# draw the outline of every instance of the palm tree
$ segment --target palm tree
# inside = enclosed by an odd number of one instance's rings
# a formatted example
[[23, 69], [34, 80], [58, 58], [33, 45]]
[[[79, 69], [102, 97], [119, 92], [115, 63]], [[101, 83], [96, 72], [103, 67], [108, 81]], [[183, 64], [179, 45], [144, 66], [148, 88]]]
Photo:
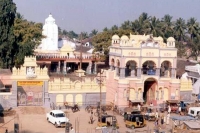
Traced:
[[142, 13], [137, 20], [135, 20], [132, 24], [132, 28], [133, 32], [135, 32], [137, 34], [147, 34], [149, 29], [148, 30], [149, 20], [150, 18], [147, 13]]
[[116, 25], [115, 25], [111, 27], [111, 31], [113, 31], [118, 30], [118, 26]]
[[93, 37], [91, 36], [97, 35], [98, 31], [99, 30], [93, 29], [90, 34], [90, 37]]
[[122, 24], [120, 28], [124, 30], [131, 29], [132, 29], [132, 23], [130, 21], [126, 21], [123, 23]]
[[168, 15], [166, 15], [161, 19], [162, 27], [161, 26], [162, 30], [163, 34], [164, 32], [164, 37], [163, 35], [164, 39], [167, 39], [169, 37], [173, 36], [174, 23], [172, 21], [172, 16], [171, 16], [167, 14]]
[[191, 50], [191, 54], [190, 57], [194, 57], [195, 60], [197, 60], [197, 58], [200, 54], [200, 36], [195, 36], [197, 37], [193, 37], [193, 39], [191, 39], [188, 41], [190, 50]]
[[188, 34], [189, 32], [191, 40], [193, 40], [193, 38], [197, 36], [199, 32], [199, 22], [198, 24], [196, 19], [192, 17], [193, 18], [190, 18], [187, 22]]
[[174, 30], [174, 35], [177, 41], [184, 41], [185, 37], [186, 27], [187, 29], [186, 25], [185, 20], [181, 18], [180, 18], [176, 20]]
[[86, 32], [81, 32], [79, 36], [80, 40], [82, 40], [88, 38], [88, 33]]
[[106, 26], [103, 30], [105, 32], [109, 30]]
[[155, 17], [151, 17], [149, 22], [148, 29], [149, 31], [148, 32], [149, 34], [153, 34], [153, 36], [163, 36], [163, 34], [161, 28], [161, 23], [159, 19], [158, 19], [154, 16]]
[[15, 15], [15, 18], [22, 19], [24, 19], [24, 16], [17, 12]]

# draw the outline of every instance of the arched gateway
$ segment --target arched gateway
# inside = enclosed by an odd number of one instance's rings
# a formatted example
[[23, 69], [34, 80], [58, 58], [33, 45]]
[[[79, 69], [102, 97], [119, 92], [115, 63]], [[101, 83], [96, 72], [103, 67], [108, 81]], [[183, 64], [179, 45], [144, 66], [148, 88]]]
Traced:
[[36, 57], [34, 56], [32, 57], [25, 57], [24, 64], [19, 68], [13, 68], [13, 73], [11, 77], [12, 81], [12, 95], [10, 100], [10, 104], [11, 102], [13, 106], [42, 106], [46, 104], [49, 104], [49, 100], [48, 95], [44, 95], [48, 93], [48, 83], [49, 77], [47, 72], [47, 68], [40, 69], [40, 68], [36, 63]]
[[152, 78], [149, 78], [145, 80], [144, 83], [144, 89], [143, 98], [145, 103], [150, 104], [152, 101], [152, 103], [156, 103], [156, 99], [155, 101], [157, 87], [158, 85], [156, 84], [158, 84], [156, 79]]

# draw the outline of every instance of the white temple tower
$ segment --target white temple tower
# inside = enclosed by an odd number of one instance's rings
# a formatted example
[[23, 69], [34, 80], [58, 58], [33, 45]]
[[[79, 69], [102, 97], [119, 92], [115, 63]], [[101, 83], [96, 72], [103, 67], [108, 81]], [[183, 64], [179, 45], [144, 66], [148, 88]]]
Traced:
[[55, 23], [55, 19], [53, 18], [51, 14], [50, 14], [48, 18], [45, 19], [45, 23], [43, 27], [43, 31], [42, 34], [47, 37], [42, 39], [42, 44], [40, 46], [41, 50], [49, 50], [53, 51], [58, 50], [58, 27]]

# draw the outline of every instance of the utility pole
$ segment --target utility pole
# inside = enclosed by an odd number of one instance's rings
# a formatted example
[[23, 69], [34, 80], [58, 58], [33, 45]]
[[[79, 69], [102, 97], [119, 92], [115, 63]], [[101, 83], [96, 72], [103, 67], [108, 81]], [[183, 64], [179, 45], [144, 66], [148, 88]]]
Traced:
[[100, 122], [102, 122], [102, 118], [101, 120], [102, 114], [102, 84], [103, 80], [102, 82], [102, 77], [106, 77], [104, 76], [102, 76], [103, 72], [104, 74], [104, 69], [102, 72], [101, 69], [99, 73], [100, 75], [101, 76], [96, 76], [99, 77], [100, 77], [99, 84], [100, 82], [100, 86], [98, 87], [100, 87], [100, 91], [99, 96], [100, 94], [100, 100], [99, 104], [100, 108], [99, 119], [100, 117]]
[[81, 42], [80, 49], [80, 68], [78, 69], [82, 69], [82, 31], [80, 37], [81, 41], [79, 42]]

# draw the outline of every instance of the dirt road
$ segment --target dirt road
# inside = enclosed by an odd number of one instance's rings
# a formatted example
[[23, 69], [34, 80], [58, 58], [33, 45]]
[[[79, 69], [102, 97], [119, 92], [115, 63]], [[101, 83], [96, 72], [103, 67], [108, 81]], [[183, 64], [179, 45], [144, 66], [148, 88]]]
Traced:
[[[46, 117], [45, 117], [47, 112], [51, 110], [47, 109], [46, 109], [42, 107], [18, 107], [15, 109], [17, 116], [18, 114], [18, 118], [14, 118], [16, 115], [7, 116], [3, 118], [3, 120], [0, 124], [0, 133], [4, 133], [7, 128], [9, 132], [9, 133], [13, 133], [14, 127], [14, 123], [19, 123], [20, 131], [20, 133], [65, 133], [65, 128], [57, 128], [52, 124], [47, 122]], [[66, 112], [68, 118], [69, 118], [72, 125], [77, 132], [78, 133], [97, 133], [100, 132], [94, 129], [97, 127], [97, 117], [94, 117], [95, 121], [93, 125], [88, 123], [89, 122], [90, 114], [84, 111], [86, 110], [82, 109], [81, 110], [81, 111], [74, 113], [71, 112], [71, 110], [62, 110]], [[121, 133], [125, 133], [128, 131], [130, 132], [131, 130], [125, 127], [124, 120], [123, 122], [123, 118], [124, 117], [116, 115], [120, 127], [118, 131]], [[134, 129], [140, 131], [144, 131], [148, 129], [153, 129], [154, 127], [154, 123], [152, 122], [148, 122], [148, 126], [143, 128], [138, 129]], [[112, 115], [112, 112], [108, 112], [108, 113]]]

